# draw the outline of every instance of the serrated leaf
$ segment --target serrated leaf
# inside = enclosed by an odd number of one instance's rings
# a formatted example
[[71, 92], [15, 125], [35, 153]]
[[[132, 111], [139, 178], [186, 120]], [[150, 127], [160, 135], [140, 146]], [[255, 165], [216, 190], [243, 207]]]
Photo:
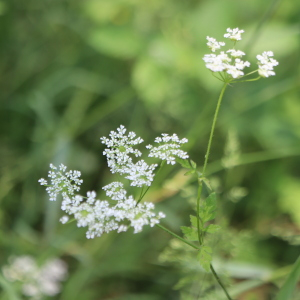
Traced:
[[221, 229], [221, 226], [214, 224], [210, 224], [210, 225], [204, 228], [204, 231], [208, 233], [214, 233]]
[[215, 193], [211, 193], [206, 199], [202, 205], [201, 206], [199, 216], [201, 219], [203, 224], [214, 219], [216, 215], [216, 195]]
[[207, 205], [208, 206], [214, 207], [216, 210], [216, 193], [215, 192], [211, 193], [206, 199], [205, 202]]
[[196, 216], [190, 215], [190, 220], [193, 227], [197, 228], [197, 217]]
[[204, 269], [205, 271], [209, 272], [210, 270], [210, 266], [212, 259], [212, 255], [211, 257], [212, 251], [211, 247], [207, 246], [202, 246], [200, 249], [197, 257], [200, 264]]
[[189, 227], [183, 226], [180, 227], [183, 233], [187, 240], [188, 239], [190, 241], [196, 241], [198, 240], [198, 236], [197, 229]]
[[177, 162], [183, 167], [189, 169], [191, 169], [191, 166], [188, 160], [187, 159], [183, 159], [178, 157], [176, 157], [176, 162]]
[[216, 215], [215, 211], [207, 211], [201, 210], [199, 214], [200, 217], [202, 222], [205, 223], [214, 219]]

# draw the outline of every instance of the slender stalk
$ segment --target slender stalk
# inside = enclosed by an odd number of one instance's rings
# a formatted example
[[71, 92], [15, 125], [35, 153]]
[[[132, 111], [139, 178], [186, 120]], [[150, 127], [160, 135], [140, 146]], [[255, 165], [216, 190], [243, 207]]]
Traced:
[[209, 157], [212, 141], [216, 123], [220, 107], [226, 88], [228, 84], [229, 83], [224, 83], [224, 84], [220, 93], [215, 112], [211, 129], [209, 140], [206, 153], [205, 156], [205, 160], [202, 173], [203, 173], [203, 178], [205, 175], [205, 173]]
[[156, 224], [156, 226], [167, 232], [176, 238], [190, 246], [194, 248], [195, 249], [200, 250], [200, 248], [186, 240], [181, 237], [170, 230], [159, 224]]
[[[228, 84], [229, 83], [225, 82], [219, 96], [214, 116], [209, 139], [207, 148], [205, 156], [205, 160], [202, 172], [202, 177], [205, 177], [205, 174], [208, 162], [214, 132], [217, 119], [220, 107], [224, 94], [225, 91]], [[200, 245], [202, 245], [203, 241], [203, 234], [200, 225], [200, 216], [199, 218], [200, 210], [200, 202], [203, 184], [201, 179], [200, 178], [197, 196], [197, 221], [198, 237]]]
[[[197, 220], [198, 238], [200, 245], [200, 247], [203, 243], [203, 231], [201, 230], [200, 223], [200, 202], [203, 184], [203, 182], [202, 178], [205, 178], [205, 175], [209, 157], [215, 128], [221, 103], [227, 86], [229, 82], [224, 82], [224, 84], [220, 93], [217, 104], [213, 120], [209, 138], [207, 149], [206, 151], [204, 164], [202, 172], [201, 178], [198, 179], [199, 183], [198, 191], [197, 196]], [[211, 264], [210, 265], [210, 269], [213, 275], [223, 290], [229, 300], [233, 300], [232, 299], [229, 295], [225, 287]]]
[[210, 269], [213, 275], [223, 290], [226, 295], [228, 300], [232, 300], [232, 299], [228, 293], [225, 287], [220, 279], [212, 265], [211, 263], [210, 265]]

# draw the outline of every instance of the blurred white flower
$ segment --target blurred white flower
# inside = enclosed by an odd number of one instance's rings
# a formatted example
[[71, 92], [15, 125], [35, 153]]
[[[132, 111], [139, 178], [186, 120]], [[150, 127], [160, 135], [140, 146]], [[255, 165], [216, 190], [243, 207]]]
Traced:
[[224, 35], [225, 38], [228, 38], [234, 41], [237, 41], [242, 39], [241, 36], [242, 33], [244, 33], [244, 30], [239, 30], [239, 28], [232, 29], [228, 28], [227, 29], [227, 33], [225, 34]]
[[261, 54], [263, 55], [257, 55], [256, 57], [258, 61], [258, 65], [259, 67], [258, 72], [261, 77], [265, 77], [274, 76], [275, 74], [274, 70], [273, 72], [273, 67], [278, 65], [280, 63], [274, 59], [270, 57], [274, 56], [274, 55], [272, 51], [266, 51]]
[[30, 297], [33, 300], [37, 300], [41, 299], [45, 296], [54, 296], [61, 291], [61, 287], [60, 282], [67, 278], [67, 266], [64, 261], [56, 258], [47, 260], [43, 265], [39, 266], [36, 261], [33, 257], [24, 255], [25, 256], [13, 257], [9, 258], [9, 264], [2, 268], [3, 274], [8, 281], [15, 282], [20, 282], [23, 295]]

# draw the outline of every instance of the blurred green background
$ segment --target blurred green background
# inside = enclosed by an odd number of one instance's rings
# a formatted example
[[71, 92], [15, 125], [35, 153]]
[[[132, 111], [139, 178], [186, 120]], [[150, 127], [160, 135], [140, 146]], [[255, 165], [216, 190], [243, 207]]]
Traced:
[[[219, 195], [219, 223], [225, 227], [215, 244], [215, 260], [229, 277], [232, 289], [239, 283], [253, 283], [253, 279], [267, 280], [250, 290], [250, 285], [235, 299], [248, 300], [272, 299], [299, 255], [300, 197], [300, 5], [300, 1], [281, 1], [189, 0], [185, 1], [157, 0], [144, 1], [132, 0], [11, 0], [0, 2], [1, 57], [0, 64], [1, 87], [0, 134], [1, 171], [0, 186], [0, 265], [6, 264], [9, 256], [29, 254], [38, 258], [59, 256], [69, 264], [69, 276], [60, 295], [54, 299], [91, 300], [110, 299], [125, 300], [208, 299], [203, 284], [209, 276], [200, 271], [195, 271], [183, 254], [172, 261], [174, 251], [168, 245], [171, 237], [157, 228], [147, 228], [141, 233], [110, 234], [90, 241], [85, 238], [85, 230], [76, 228], [75, 224], [62, 225], [57, 221], [60, 217], [59, 203], [49, 202], [44, 189], [36, 181], [41, 177], [46, 177], [49, 163], [64, 163], [68, 168], [81, 170], [84, 181], [81, 191], [96, 190], [101, 196], [101, 186], [114, 180], [107, 168], [105, 159], [102, 155], [103, 147], [99, 139], [122, 124], [142, 137], [148, 144], [161, 133], [175, 133], [189, 139], [188, 150], [192, 159], [202, 166], [215, 105], [221, 85], [205, 67], [201, 57], [208, 52], [206, 44], [206, 35], [222, 40], [227, 27], [245, 29], [243, 39], [238, 46], [254, 66], [256, 62], [255, 56], [267, 50], [273, 51], [280, 65], [275, 69], [276, 76], [254, 82], [240, 83], [228, 88], [222, 105], [214, 139], [209, 168], [211, 180]], [[195, 196], [195, 184], [187, 183], [179, 168], [168, 167], [159, 177], [147, 198], [168, 215], [163, 224], [180, 234], [180, 226], [188, 224]], [[183, 292], [173, 288], [182, 276], [196, 273], [198, 284], [186, 285]], [[229, 169], [227, 164], [237, 154], [239, 158], [237, 165]], [[11, 299], [2, 285], [1, 299]]]

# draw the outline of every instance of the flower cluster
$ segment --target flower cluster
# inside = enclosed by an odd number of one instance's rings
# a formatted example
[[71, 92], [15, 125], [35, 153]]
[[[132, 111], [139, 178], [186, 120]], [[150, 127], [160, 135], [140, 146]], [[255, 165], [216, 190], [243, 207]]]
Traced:
[[[127, 192], [123, 187], [122, 182], [114, 182], [102, 188], [106, 191], [106, 196], [115, 201], [100, 200], [96, 199], [97, 195], [94, 191], [88, 191], [86, 197], [72, 193], [74, 186], [77, 187], [75, 183], [68, 180], [67, 174], [73, 173], [79, 171], [72, 171], [66, 172], [66, 167], [61, 164], [58, 169], [51, 164], [52, 171], [49, 172], [50, 181], [47, 190], [51, 198], [55, 200], [58, 192], [60, 190], [63, 200], [61, 206], [62, 211], [66, 213], [60, 220], [65, 225], [69, 220], [70, 214], [77, 222], [77, 227], [88, 227], [86, 234], [87, 238], [99, 237], [103, 234], [115, 230], [119, 232], [126, 231], [130, 227], [134, 227], [134, 233], [140, 232], [145, 224], [152, 226], [159, 223], [159, 219], [166, 217], [161, 211], [157, 214], [153, 212], [154, 206], [152, 203], [139, 203], [131, 196], [126, 196]], [[66, 192], [59, 187], [67, 185], [71, 193]], [[48, 185], [48, 183], [44, 178], [39, 181], [43, 185]], [[66, 178], [66, 184], [56, 178]], [[53, 197], [53, 191], [55, 191], [55, 199]], [[57, 170], [56, 172], [52, 170]]]
[[38, 300], [43, 298], [46, 296], [54, 296], [60, 292], [61, 288], [60, 282], [66, 279], [67, 275], [67, 266], [64, 261], [57, 259], [53, 259], [46, 261], [43, 265], [39, 266], [34, 258], [30, 256], [21, 256], [17, 257], [12, 257], [8, 260], [10, 264], [5, 266], [2, 268], [3, 274], [8, 281], [15, 282], [21, 282], [22, 295], [30, 297], [34, 300]]
[[[103, 187], [104, 190], [109, 200], [100, 200], [94, 191], [88, 191], [85, 197], [74, 193], [79, 191], [82, 182], [79, 171], [67, 171], [65, 166], [62, 163], [58, 168], [51, 164], [49, 174], [48, 172], [49, 182], [42, 177], [39, 181], [41, 185], [47, 186], [46, 190], [50, 196], [50, 200], [56, 200], [58, 194], [62, 195], [62, 201], [61, 208], [65, 214], [60, 220], [63, 224], [68, 223], [70, 214], [77, 222], [77, 227], [88, 227], [86, 234], [87, 238], [99, 237], [103, 234], [115, 230], [119, 232], [127, 231], [131, 226], [134, 230], [134, 233], [140, 232], [145, 225], [153, 226], [159, 223], [159, 219], [166, 217], [162, 212], [154, 213], [154, 204], [149, 202], [144, 203], [140, 203], [140, 198], [137, 202], [132, 195], [128, 196], [126, 191], [122, 182], [113, 182]], [[142, 158], [134, 163], [134, 159], [143, 155], [135, 146], [143, 142], [141, 138], [136, 136], [135, 132], [130, 132], [126, 136], [126, 128], [122, 125], [115, 131], [110, 132], [110, 138], [102, 137], [100, 141], [107, 146], [103, 153], [107, 158], [108, 165], [112, 173], [118, 173], [130, 181], [130, 185], [139, 187], [150, 186], [154, 178], [154, 171], [158, 164], [148, 165]], [[187, 153], [180, 149], [181, 144], [187, 143], [187, 139], [180, 140], [176, 134], [170, 136], [162, 133], [162, 137], [155, 138], [155, 143], [160, 143], [159, 147], [154, 147], [149, 144], [146, 148], [150, 149], [149, 157], [154, 157], [166, 160], [168, 164], [174, 164], [176, 156], [184, 159], [188, 158]]]
[[256, 57], [258, 61], [258, 65], [259, 67], [258, 72], [261, 77], [265, 77], [274, 76], [275, 74], [274, 70], [273, 72], [273, 67], [278, 65], [278, 63], [275, 59], [271, 58], [269, 58], [273, 56], [273, 52], [271, 51], [265, 51], [267, 52], [263, 52], [262, 55], [257, 55]]
[[[207, 37], [207, 44], [212, 53], [204, 55], [203, 59], [206, 64], [206, 67], [213, 72], [224, 72], [228, 76], [235, 79], [244, 76], [244, 72], [243, 71], [245, 67], [249, 67], [250, 63], [241, 59], [245, 54], [245, 53], [239, 50], [234, 49], [230, 49], [226, 51], [220, 51], [219, 55], [214, 53], [225, 45], [225, 42], [219, 42], [215, 39], [211, 37]], [[269, 56], [273, 56], [273, 52], [269, 51], [264, 53], [261, 55], [257, 55], [258, 63], [259, 66], [258, 73], [261, 77], [268, 77], [276, 74], [273, 70], [274, 66], [278, 65], [278, 62]], [[233, 29], [228, 28], [227, 33], [223, 36], [229, 39], [235, 43], [241, 40], [241, 35], [244, 31], [237, 28]], [[220, 77], [224, 78], [223, 76]]]
[[117, 130], [117, 132], [113, 131], [110, 132], [110, 138], [103, 137], [100, 139], [108, 148], [105, 149], [103, 153], [107, 158], [108, 165], [112, 173], [118, 173], [122, 175], [126, 175], [125, 178], [130, 180], [132, 186], [136, 186], [140, 187], [144, 185], [150, 186], [153, 180], [154, 176], [154, 171], [158, 164], [153, 164], [149, 166], [144, 160], [141, 160], [136, 163], [134, 163], [132, 158], [130, 154], [135, 157], [139, 157], [143, 154], [137, 149], [134, 149], [133, 146], [140, 144], [144, 141], [139, 137], [136, 138], [136, 134], [133, 132], [129, 132], [127, 136], [125, 135], [126, 129], [122, 124]]
[[181, 140], [180, 140], [176, 134], [174, 134], [170, 136], [166, 134], [162, 134], [162, 137], [157, 137], [154, 141], [154, 142], [159, 144], [159, 146], [155, 147], [151, 145], [146, 146], [147, 149], [150, 149], [149, 157], [154, 157], [159, 158], [162, 160], [166, 160], [167, 164], [171, 164], [174, 165], [176, 157], [182, 158], [183, 159], [187, 159], [188, 157], [187, 153], [179, 148], [182, 146], [180, 145], [186, 143], [189, 141], [185, 138]]
[[[67, 167], [62, 164], [59, 167], [59, 171], [55, 171], [58, 169], [52, 164], [50, 164], [50, 170], [48, 173], [48, 177], [51, 178], [51, 186], [46, 187], [46, 190], [50, 197], [50, 201], [55, 201], [57, 196], [57, 195], [61, 193], [63, 197], [68, 195], [72, 195], [80, 190], [80, 185], [84, 182], [80, 178], [81, 174], [80, 171], [73, 171], [65, 172]], [[47, 181], [43, 178], [38, 181], [42, 185], [47, 185]]]

